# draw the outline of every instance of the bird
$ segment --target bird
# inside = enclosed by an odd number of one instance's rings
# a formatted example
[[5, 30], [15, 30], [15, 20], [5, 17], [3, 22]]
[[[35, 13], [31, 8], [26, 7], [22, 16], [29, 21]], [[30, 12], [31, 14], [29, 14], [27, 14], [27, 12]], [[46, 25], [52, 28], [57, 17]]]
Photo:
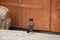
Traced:
[[28, 34], [31, 30], [32, 32], [32, 30], [34, 26], [33, 18], [31, 18], [28, 20], [27, 28], [27, 32]]

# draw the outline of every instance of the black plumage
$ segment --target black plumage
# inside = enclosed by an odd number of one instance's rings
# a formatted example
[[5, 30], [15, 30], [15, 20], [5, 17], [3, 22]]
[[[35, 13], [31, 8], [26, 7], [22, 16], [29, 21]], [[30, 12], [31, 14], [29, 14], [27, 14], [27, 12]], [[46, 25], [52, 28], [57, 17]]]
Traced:
[[33, 18], [31, 18], [28, 20], [27, 29], [27, 33], [28, 33], [32, 30], [34, 25], [33, 20]]

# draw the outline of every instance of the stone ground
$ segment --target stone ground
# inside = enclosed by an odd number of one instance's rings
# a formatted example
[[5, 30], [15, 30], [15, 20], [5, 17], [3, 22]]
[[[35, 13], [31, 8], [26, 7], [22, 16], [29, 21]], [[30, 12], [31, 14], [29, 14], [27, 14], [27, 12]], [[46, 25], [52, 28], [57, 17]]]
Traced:
[[19, 31], [11, 30], [13, 31], [9, 30], [0, 30], [0, 40], [60, 40], [60, 35], [49, 34], [43, 33], [30, 32], [28, 35], [26, 32], [27, 31]]

